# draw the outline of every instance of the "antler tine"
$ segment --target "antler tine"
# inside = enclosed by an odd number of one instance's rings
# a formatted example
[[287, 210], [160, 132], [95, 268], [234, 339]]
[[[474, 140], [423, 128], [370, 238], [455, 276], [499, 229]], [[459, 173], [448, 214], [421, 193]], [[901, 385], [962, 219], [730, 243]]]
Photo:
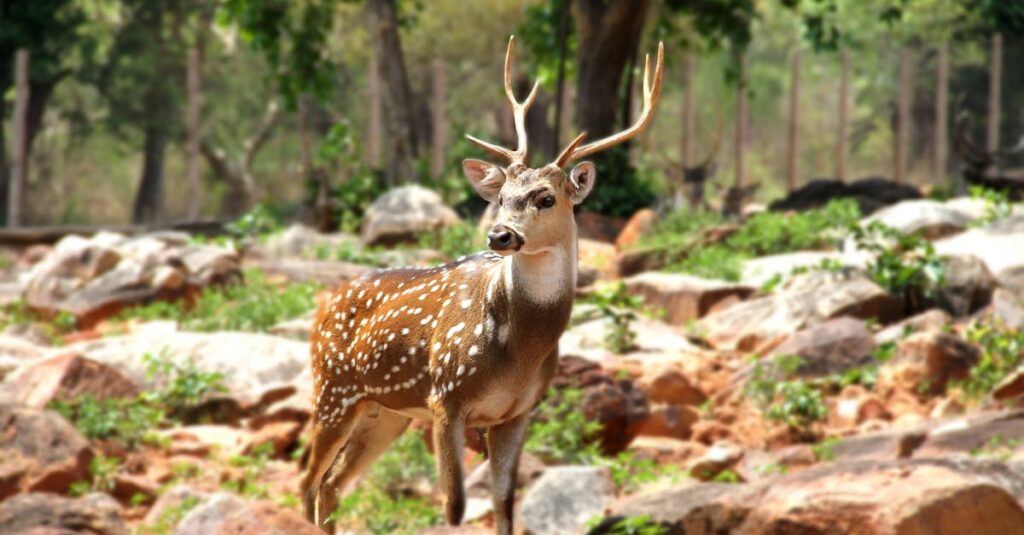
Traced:
[[571, 161], [580, 159], [624, 142], [636, 136], [646, 128], [653, 118], [654, 111], [660, 96], [663, 74], [664, 52], [664, 43], [659, 43], [655, 70], [652, 79], [649, 68], [650, 64], [649, 55], [645, 57], [645, 67], [643, 81], [643, 108], [637, 121], [627, 129], [618, 133], [582, 146], [574, 150], [565, 158], [560, 157], [556, 162], [561, 166]]
[[563, 167], [570, 159], [570, 157], [576, 148], [586, 137], [586, 132], [583, 132], [576, 137], [558, 156], [554, 163], [558, 167]]
[[516, 99], [512, 85], [513, 72], [512, 64], [514, 44], [514, 36], [510, 36], [505, 58], [504, 71], [504, 90], [511, 104], [514, 118], [514, 122], [517, 135], [517, 149], [514, 151], [479, 139], [467, 134], [465, 138], [486, 150], [500, 157], [508, 159], [510, 163], [522, 163], [526, 161], [528, 145], [526, 127], [526, 113], [536, 99], [539, 87], [539, 81], [537, 81], [524, 101], [520, 102]]

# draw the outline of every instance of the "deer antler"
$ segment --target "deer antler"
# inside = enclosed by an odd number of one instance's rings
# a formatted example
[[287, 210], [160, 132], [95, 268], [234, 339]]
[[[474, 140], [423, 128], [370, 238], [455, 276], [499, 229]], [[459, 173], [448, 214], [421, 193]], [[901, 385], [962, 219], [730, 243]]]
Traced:
[[624, 142], [636, 136], [644, 130], [653, 118], [654, 110], [660, 96], [663, 73], [664, 45], [659, 43], [657, 59], [652, 83], [649, 67], [650, 59], [648, 54], [645, 58], [645, 66], [643, 80], [643, 108], [637, 121], [627, 129], [618, 133], [576, 148], [575, 146], [581, 141], [584, 134], [574, 140], [567, 149], [563, 151], [555, 161], [555, 165], [561, 167], [574, 160], [580, 159]]
[[515, 151], [481, 140], [471, 135], [466, 135], [467, 139], [482, 148], [500, 157], [507, 158], [510, 163], [525, 163], [527, 155], [526, 113], [535, 100], [540, 83], [536, 81], [531, 91], [523, 102], [517, 101], [512, 88], [512, 60], [514, 44], [514, 36], [510, 36], [504, 66], [504, 86], [505, 92], [512, 106], [516, 131], [518, 139], [518, 145]]

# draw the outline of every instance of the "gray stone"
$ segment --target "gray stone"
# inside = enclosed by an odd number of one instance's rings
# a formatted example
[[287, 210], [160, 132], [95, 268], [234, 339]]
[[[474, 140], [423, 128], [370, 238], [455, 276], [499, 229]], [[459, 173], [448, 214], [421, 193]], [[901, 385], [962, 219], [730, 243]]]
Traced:
[[718, 306], [745, 299], [755, 292], [753, 287], [724, 281], [705, 279], [691, 275], [656, 272], [645, 272], [622, 281], [630, 293], [642, 296], [647, 306], [655, 310], [664, 310], [666, 314], [665, 320], [671, 325], [684, 325], [705, 315]]
[[948, 238], [935, 242], [936, 253], [943, 255], [967, 254], [976, 256], [984, 262], [991, 273], [1000, 273], [1005, 269], [1024, 266], [1024, 249], [1021, 245], [1024, 241], [1024, 214], [1013, 216], [985, 227], [972, 229]]
[[936, 291], [936, 300], [938, 305], [955, 317], [965, 317], [988, 305], [992, 298], [992, 294], [998, 283], [996, 279], [981, 260], [977, 257], [972, 255], [951, 255], [944, 260], [945, 277], [944, 284]]
[[826, 321], [799, 331], [770, 353], [772, 359], [792, 355], [800, 356], [802, 363], [796, 373], [801, 376], [816, 377], [841, 373], [851, 368], [865, 365], [873, 360], [874, 338], [864, 321], [848, 317], [843, 317]]
[[393, 189], [378, 198], [366, 211], [361, 236], [364, 244], [382, 244], [399, 242], [411, 239], [421, 233], [439, 229], [459, 223], [460, 219], [456, 213], [446, 205], [438, 194], [421, 186], [409, 185]]
[[83, 533], [91, 535], [126, 535], [128, 530], [120, 514], [120, 507], [114, 499], [105, 494], [90, 494], [81, 498], [74, 499], [46, 493], [28, 493], [13, 497], [0, 503], [0, 533], [9, 534], [28, 533], [35, 529], [39, 529], [46, 533]]
[[897, 341], [915, 332], [934, 331], [941, 331], [952, 322], [952, 317], [942, 309], [931, 309], [889, 326], [875, 334], [875, 342], [879, 345]]
[[846, 250], [838, 252], [802, 251], [763, 256], [745, 261], [742, 267], [741, 280], [744, 284], [759, 288], [776, 278], [787, 279], [796, 271], [815, 268], [821, 265], [824, 261], [837, 262], [844, 267], [854, 269], [864, 268], [871, 259], [871, 255], [867, 252], [854, 250]]
[[236, 495], [225, 492], [218, 492], [201, 500], [199, 504], [185, 515], [175, 529], [173, 535], [211, 534], [217, 532], [232, 513], [245, 508], [246, 502]]
[[533, 486], [528, 490], [523, 502], [521, 512], [525, 528], [536, 535], [558, 535], [576, 533], [580, 531], [592, 517], [603, 514], [605, 507], [614, 499], [614, 490], [607, 470], [599, 467], [585, 466], [561, 466], [549, 468]]
[[876, 221], [906, 234], [919, 233], [930, 239], [935, 239], [961, 231], [969, 225], [970, 219], [960, 211], [947, 206], [940, 202], [928, 199], [915, 199], [902, 201], [882, 209], [865, 219], [862, 223], [868, 223]]

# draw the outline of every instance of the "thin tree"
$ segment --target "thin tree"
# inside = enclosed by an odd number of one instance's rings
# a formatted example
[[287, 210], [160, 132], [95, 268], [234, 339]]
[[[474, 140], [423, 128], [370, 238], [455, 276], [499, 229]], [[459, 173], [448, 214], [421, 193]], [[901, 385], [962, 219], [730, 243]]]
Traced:
[[382, 80], [381, 91], [385, 124], [387, 129], [389, 146], [387, 176], [390, 184], [395, 185], [401, 182], [418, 180], [415, 173], [414, 160], [419, 151], [414, 124], [414, 112], [412, 94], [406, 71], [398, 30], [398, 16], [394, 0], [368, 0], [367, 4], [373, 48], [378, 60]]
[[793, 54], [790, 91], [787, 151], [787, 191], [791, 192], [796, 189], [799, 178], [799, 124], [800, 118], [799, 109], [800, 87], [800, 50], [796, 49]]
[[23, 223], [25, 195], [25, 189], [27, 184], [28, 156], [28, 109], [30, 96], [29, 77], [29, 68], [30, 54], [27, 49], [19, 49], [16, 54], [15, 79], [15, 105], [13, 119], [12, 171], [10, 177], [8, 199], [8, 227], [19, 227]]
[[848, 178], [847, 158], [848, 152], [848, 142], [847, 135], [848, 129], [850, 101], [849, 81], [850, 77], [850, 57], [848, 49], [842, 49], [840, 53], [841, 63], [841, 71], [838, 101], [838, 116], [837, 135], [835, 153], [836, 171], [836, 178], [842, 182], [846, 182]]
[[1001, 106], [1002, 67], [1003, 45], [1002, 34], [997, 33], [992, 36], [991, 43], [987, 125], [986, 148], [988, 152], [993, 153], [999, 150], [1000, 136]]
[[911, 105], [911, 75], [910, 54], [906, 48], [901, 48], [899, 56], [899, 84], [897, 110], [894, 181], [900, 183], [906, 180], [908, 161], [910, 117]]
[[948, 43], [944, 42], [937, 47], [937, 61], [935, 107], [935, 121], [932, 171], [933, 179], [943, 180], [946, 172], [948, 124], [948, 95], [949, 73]]

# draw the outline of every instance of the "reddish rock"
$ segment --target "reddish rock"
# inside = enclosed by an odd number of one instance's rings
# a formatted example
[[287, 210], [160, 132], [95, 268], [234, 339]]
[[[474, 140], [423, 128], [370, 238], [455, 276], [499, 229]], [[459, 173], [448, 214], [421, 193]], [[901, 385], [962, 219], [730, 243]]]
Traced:
[[126, 535], [128, 530], [120, 514], [120, 508], [115, 500], [104, 494], [91, 494], [81, 498], [73, 499], [49, 493], [29, 493], [16, 496], [0, 503], [0, 533], [15, 535], [23, 535], [30, 533], [37, 535], [52, 534]]
[[644, 272], [623, 281], [630, 293], [637, 294], [643, 298], [647, 306], [654, 310], [664, 310], [666, 314], [665, 320], [671, 325], [683, 325], [700, 318], [719, 308], [720, 303], [727, 301], [731, 303], [745, 299], [754, 293], [754, 287], [724, 281], [705, 279], [691, 275], [655, 272]]
[[873, 352], [875, 345], [873, 336], [863, 320], [846, 317], [842, 317], [823, 322], [800, 331], [791, 336], [788, 340], [776, 347], [772, 353], [773, 358], [795, 355], [800, 357], [802, 362], [796, 373], [801, 376], [814, 377], [841, 373], [851, 368], [862, 366], [874, 360]]
[[1024, 396], [1024, 366], [1016, 370], [1003, 379], [993, 390], [993, 397], [998, 400], [1008, 400]]
[[657, 213], [648, 207], [635, 212], [622, 229], [615, 241], [616, 248], [620, 251], [628, 250], [639, 244], [643, 237], [647, 235], [656, 223], [658, 218]]
[[0, 405], [0, 459], [18, 459], [23, 470], [8, 468], [4, 487], [10, 488], [14, 486], [13, 481], [19, 472], [17, 487], [21, 492], [43, 492], [66, 493], [72, 483], [86, 479], [88, 475], [87, 467], [93, 455], [88, 443], [69, 422], [55, 412], [29, 408]]
[[691, 461], [687, 466], [687, 471], [691, 476], [705, 481], [713, 479], [724, 471], [733, 469], [744, 456], [744, 450], [737, 445], [726, 442], [718, 442], [710, 447], [699, 457]]
[[628, 451], [634, 453], [638, 458], [654, 460], [660, 464], [664, 465], [668, 464], [683, 465], [695, 458], [703, 455], [707, 448], [704, 444], [690, 440], [684, 440], [666, 437], [657, 437], [641, 436], [631, 443]]
[[716, 442], [732, 438], [732, 431], [729, 426], [714, 420], [702, 420], [695, 423], [692, 427], [692, 440], [708, 445], [710, 445]]
[[84, 396], [90, 396], [98, 399], [134, 397], [139, 391], [137, 385], [120, 371], [72, 352], [67, 352], [21, 366], [18, 370], [9, 376], [7, 383], [13, 385], [16, 403], [29, 407], [43, 409], [55, 400], [64, 401], [76, 400]]
[[626, 219], [608, 216], [594, 212], [585, 211], [576, 214], [575, 218], [578, 230], [578, 237], [586, 239], [614, 243], [616, 239], [626, 224]]
[[883, 392], [899, 390], [921, 394], [939, 394], [944, 392], [949, 380], [966, 378], [971, 367], [980, 359], [981, 353], [978, 348], [953, 334], [937, 332], [922, 332], [910, 336], [899, 343], [895, 356], [880, 369], [878, 381], [879, 390]]
[[112, 476], [113, 488], [110, 493], [120, 502], [126, 504], [130, 504], [140, 496], [145, 497], [146, 503], [151, 502], [159, 495], [160, 487], [156, 482], [152, 481], [141, 475], [117, 473]]
[[640, 426], [639, 436], [669, 437], [679, 439], [687, 439], [691, 437], [693, 424], [700, 420], [700, 413], [692, 406], [664, 404], [651, 406], [649, 415]]
[[274, 455], [279, 457], [284, 455], [297, 445], [299, 437], [304, 427], [302, 423], [283, 421], [266, 424], [248, 438], [242, 450], [244, 454], [251, 453], [255, 448], [267, 443], [272, 444]]
[[880, 344], [891, 342], [896, 342], [909, 335], [919, 332], [941, 331], [952, 322], [952, 317], [942, 309], [931, 309], [891, 325], [875, 334], [875, 343]]
[[703, 391], [695, 385], [685, 373], [680, 365], [668, 364], [649, 368], [643, 367], [643, 374], [638, 380], [638, 384], [645, 392], [649, 400], [653, 403], [665, 403], [677, 405], [699, 405], [708, 399]]

